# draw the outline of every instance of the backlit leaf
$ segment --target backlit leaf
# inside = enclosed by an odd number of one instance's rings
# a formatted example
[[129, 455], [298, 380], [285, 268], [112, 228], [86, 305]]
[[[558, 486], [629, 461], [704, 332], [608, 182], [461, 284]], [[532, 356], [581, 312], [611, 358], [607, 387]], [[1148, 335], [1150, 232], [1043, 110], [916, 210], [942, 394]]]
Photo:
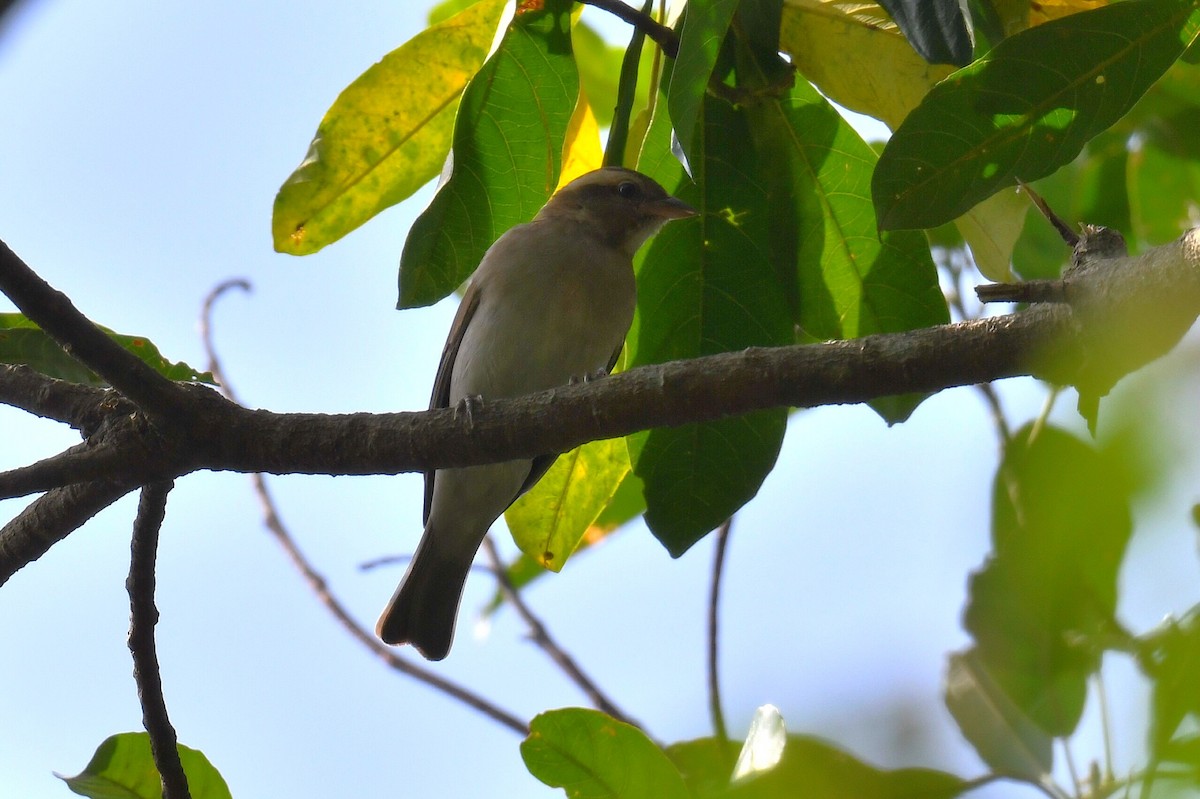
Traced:
[[304, 161], [284, 183], [275, 200], [272, 228], [275, 250], [296, 255], [313, 253], [352, 231], [384, 209], [403, 200], [439, 173], [448, 151], [460, 94], [485, 59], [507, 0], [483, 0], [424, 31], [368, 69], [341, 93], [321, 122]]
[[[161, 779], [152, 757], [149, 736], [140, 732], [114, 735], [105, 740], [98, 748], [83, 772], [73, 777], [60, 777], [74, 793], [94, 799], [162, 799]], [[178, 750], [192, 799], [230, 799], [231, 794], [223, 778], [202, 753], [180, 744]]]
[[1200, 4], [1195, 0], [1134, 0], [1058, 19], [1003, 40], [984, 57], [937, 85], [888, 141], [871, 186], [881, 229], [933, 227], [956, 217], [1005, 186], [1037, 180], [1074, 159], [1086, 142], [1118, 120], [1195, 38], [1200, 28]]
[[521, 744], [521, 754], [529, 771], [545, 784], [566, 789], [567, 796], [591, 799], [689, 799], [689, 794], [679, 773], [664, 753], [641, 730], [592, 709], [570, 708], [543, 712], [532, 720], [529, 735]]
[[410, 230], [400, 261], [398, 308], [432, 304], [455, 290], [471, 275], [489, 246], [508, 228], [530, 220], [550, 196], [558, 181], [567, 129], [578, 99], [578, 79], [572, 55], [569, 34], [571, 4], [565, 0], [547, 0], [544, 9], [517, 13], [499, 47], [470, 82], [463, 94], [454, 129], [451, 174]]
[[[105, 382], [72, 357], [49, 336], [23, 315], [16, 313], [0, 313], [0, 363], [25, 365], [48, 376], [72, 382], [107, 387]], [[168, 361], [153, 343], [144, 337], [119, 334], [100, 326], [100, 330], [163, 376], [171, 380], [215, 384], [215, 379], [211, 373], [198, 371], [185, 363]]]

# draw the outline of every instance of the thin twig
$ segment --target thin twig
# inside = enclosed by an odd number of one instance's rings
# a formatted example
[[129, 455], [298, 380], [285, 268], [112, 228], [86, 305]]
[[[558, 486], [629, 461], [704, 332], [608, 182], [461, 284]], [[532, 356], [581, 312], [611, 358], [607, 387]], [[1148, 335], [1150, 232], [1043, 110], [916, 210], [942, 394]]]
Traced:
[[[283, 549], [288, 558], [321, 603], [351, 636], [392, 669], [426, 684], [471, 707], [521, 735], [528, 735], [528, 726], [524, 721], [471, 691], [398, 655], [358, 622], [330, 590], [324, 577], [316, 571], [299, 548], [279, 515], [276, 505], [261, 474], [250, 474], [252, 487], [261, 509], [264, 525]], [[199, 327], [208, 362], [208, 369], [220, 384], [222, 393], [233, 402], [239, 401], [224, 374], [212, 340], [211, 313], [217, 299], [230, 289], [236, 288], [248, 291], [252, 288], [246, 280], [229, 280], [218, 285], [205, 299]]]
[[191, 799], [188, 783], [178, 752], [176, 733], [169, 719], [162, 689], [161, 675], [157, 658], [154, 631], [159, 616], [154, 602], [156, 557], [160, 528], [165, 515], [167, 497], [174, 484], [170, 481], [144, 485], [133, 527], [130, 569], [126, 584], [132, 615], [127, 643], [133, 659], [133, 672], [143, 713], [143, 724], [150, 738], [152, 756], [160, 775], [163, 799]]
[[264, 525], [282, 547], [290, 560], [318, 599], [351, 636], [384, 662], [389, 668], [416, 679], [471, 707], [521, 735], [528, 735], [528, 726], [524, 721], [477, 694], [399, 655], [376, 638], [372, 632], [360, 624], [330, 590], [326, 580], [312, 566], [298, 547], [278, 515], [274, 502], [261, 475], [253, 474], [251, 478], [255, 494], [259, 501]]
[[[712, 573], [708, 611], [708, 639], [707, 664], [710, 713], [712, 720], [715, 736], [719, 742], [728, 741], [728, 735], [722, 705], [718, 669], [719, 639], [718, 635], [719, 597], [727, 546], [731, 530], [732, 516], [716, 530], [715, 554]], [[726, 748], [722, 746], [719, 751], [726, 752]]]
[[[994, 424], [1001, 439], [1002, 446], [1011, 439], [1011, 431], [999, 395], [992, 382], [983, 382], [975, 385], [988, 407]], [[953, 281], [953, 287], [948, 296], [949, 301], [961, 321], [979, 318], [978, 314], [968, 313], [962, 291], [963, 267], [952, 262], [951, 257], [946, 262], [946, 269]]]
[[1018, 180], [1018, 186], [1027, 194], [1038, 209], [1070, 247], [1074, 248], [1079, 240], [1079, 235], [1060, 217], [1053, 211], [1042, 197], [1027, 184]]
[[620, 0], [578, 0], [581, 4], [589, 5], [608, 12], [641, 30], [650, 38], [657, 43], [664, 53], [672, 58], [677, 57], [679, 48], [679, 38], [672, 29], [658, 22], [651, 16], [629, 6]]
[[529, 637], [564, 673], [574, 683], [585, 693], [596, 708], [616, 719], [646, 729], [618, 708], [581, 669], [573, 658], [558, 645], [539, 618], [534, 614], [510, 579], [496, 547], [490, 536], [484, 538], [483, 547], [492, 565], [496, 579], [503, 595], [529, 627]]

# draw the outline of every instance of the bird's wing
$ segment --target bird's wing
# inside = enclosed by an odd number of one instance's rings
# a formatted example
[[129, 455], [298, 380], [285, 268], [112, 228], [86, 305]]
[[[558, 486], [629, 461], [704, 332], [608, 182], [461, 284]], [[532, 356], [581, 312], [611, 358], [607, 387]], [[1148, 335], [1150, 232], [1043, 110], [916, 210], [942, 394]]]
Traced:
[[[454, 364], [467, 328], [478, 307], [480, 294], [473, 281], [468, 287], [460, 304], [446, 341], [435, 378], [429, 406], [431, 410], [448, 407]], [[423, 523], [427, 523], [433, 495], [435, 470], [429, 470], [424, 473], [425, 477], [425, 488], [423, 518]]]
[[[535, 483], [543, 477], [558, 457], [557, 453], [535, 457], [532, 461], [530, 472], [517, 495], [519, 497], [532, 487]], [[606, 372], [611, 373], [620, 358], [624, 345], [624, 339], [621, 344], [614, 351], [606, 367]]]
[[624, 345], [624, 339], [622, 339], [621, 343], [616, 347], [607, 365], [606, 372], [610, 374], [620, 358]]

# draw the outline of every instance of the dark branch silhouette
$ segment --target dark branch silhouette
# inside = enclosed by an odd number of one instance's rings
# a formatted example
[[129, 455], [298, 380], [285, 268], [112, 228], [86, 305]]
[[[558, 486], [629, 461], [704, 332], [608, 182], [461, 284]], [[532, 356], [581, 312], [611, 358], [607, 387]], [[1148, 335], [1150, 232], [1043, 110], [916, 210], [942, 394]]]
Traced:
[[[93, 457], [117, 465], [103, 473], [123, 493], [148, 482], [171, 479], [201, 469], [275, 473], [338, 474], [386, 474], [486, 463], [568, 450], [587, 441], [617, 437], [647, 429], [707, 421], [774, 407], [858, 403], [884, 396], [928, 392], [1028, 374], [1102, 397], [1119, 378], [1172, 349], [1200, 313], [1200, 229], [1135, 258], [1098, 253], [1068, 276], [1070, 301], [980, 320], [820, 344], [759, 348], [636, 368], [613, 377], [563, 387], [522, 398], [478, 402], [469, 416], [451, 409], [381, 414], [280, 414], [243, 408], [204, 386], [172, 384], [169, 392], [138, 389], [138, 380], [125, 375], [137, 414], [118, 402], [106, 413], [107, 393], [82, 413], [102, 416]], [[35, 530], [26, 511], [0, 532], [0, 583], [82, 522], [78, 501], [68, 514], [47, 507], [67, 497], [50, 493], [36, 502], [41, 519], [55, 527]], [[62, 306], [56, 291], [24, 291], [33, 274], [4, 247], [0, 261], [0, 287], [14, 291], [19, 308], [38, 322]], [[33, 475], [21, 469], [0, 474], [0, 499], [70, 485], [91, 486], [42, 466]], [[103, 375], [108, 351], [91, 340], [105, 335], [89, 323], [59, 327], [56, 336], [83, 364]], [[13, 393], [4, 384], [28, 373], [0, 366], [0, 397]], [[77, 452], [64, 459], [64, 472], [89, 473], [79, 462], [90, 454]], [[143, 414], [143, 401], [151, 406], [167, 394], [169, 410]]]
[[[260, 504], [264, 526], [275, 539], [319, 601], [349, 634], [390, 668], [415, 679], [463, 703], [521, 735], [528, 734], [528, 726], [519, 718], [472, 691], [439, 675], [435, 672], [399, 655], [397, 651], [385, 645], [354, 618], [300, 549], [283, 521], [262, 474], [250, 474], [254, 493]], [[234, 288], [250, 291], [250, 284], [243, 280], [230, 280], [219, 284], [204, 300], [200, 323], [201, 336], [208, 360], [208, 371], [217, 377], [224, 393], [230, 401], [238, 401], [230, 383], [224, 373], [212, 337], [211, 315], [216, 301], [225, 293]]]
[[531, 640], [548, 655], [564, 674], [584, 692], [595, 707], [615, 719], [637, 726], [648, 733], [646, 727], [633, 719], [619, 708], [615, 704], [580, 667], [573, 657], [563, 649], [559, 645], [549, 633], [542, 621], [534, 614], [510, 579], [495, 544], [489, 536], [484, 539], [483, 547], [490, 561], [493, 573], [505, 598], [529, 627]]
[[160, 529], [165, 515], [167, 497], [172, 487], [171, 482], [160, 482], [143, 487], [133, 528], [130, 569], [126, 584], [131, 606], [131, 617], [128, 644], [133, 660], [133, 672], [143, 713], [143, 725], [149, 736], [152, 756], [161, 778], [163, 799], [190, 799], [188, 781], [178, 753], [176, 733], [169, 719], [162, 687], [161, 675], [156, 650], [154, 630], [159, 617], [154, 598], [155, 588], [155, 566]]

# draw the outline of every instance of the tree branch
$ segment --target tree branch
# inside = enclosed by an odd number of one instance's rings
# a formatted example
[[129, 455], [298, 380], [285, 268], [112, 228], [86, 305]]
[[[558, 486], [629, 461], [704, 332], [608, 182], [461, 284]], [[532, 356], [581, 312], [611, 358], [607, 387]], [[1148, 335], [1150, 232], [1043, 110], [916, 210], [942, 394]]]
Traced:
[[664, 53], [672, 58], [677, 58], [679, 47], [679, 39], [674, 30], [660, 23], [651, 16], [626, 4], [620, 0], [576, 0], [582, 4], [589, 5], [608, 12], [638, 29], [658, 44]]
[[132, 535], [130, 572], [126, 582], [131, 608], [131, 619], [128, 642], [134, 665], [133, 672], [143, 713], [143, 725], [149, 735], [152, 755], [161, 779], [163, 799], [190, 799], [188, 781], [178, 754], [176, 733], [170, 722], [162, 690], [161, 676], [157, 658], [154, 631], [159, 615], [154, 601], [156, 556], [161, 525], [165, 515], [167, 497], [173, 485], [170, 481], [143, 486]]
[[0, 364], [0, 403], [19, 408], [37, 416], [65, 423], [88, 434], [100, 423], [109, 409], [104, 409], [103, 404], [119, 400], [113, 393], [104, 389], [69, 382], [49, 377], [23, 365]]
[[24, 314], [57, 342], [70, 355], [101, 377], [155, 420], [169, 423], [185, 413], [184, 396], [179, 386], [159, 374], [131, 353], [122, 348], [82, 314], [64, 294], [55, 290], [27, 266], [4, 242], [0, 240], [0, 288]]
[[[1200, 228], [1138, 257], [1098, 257], [1070, 277], [1070, 303], [1036, 307], [1007, 316], [821, 344], [747, 350], [637, 368], [605, 379], [557, 388], [527, 397], [479, 402], [468, 416], [451, 409], [383, 414], [281, 414], [242, 408], [202, 385], [182, 386], [188, 416], [167, 431], [134, 424], [113, 427], [113, 444], [131, 455], [109, 478], [125, 485], [146, 483], [148, 473], [166, 479], [201, 469], [278, 473], [341, 474], [386, 474], [489, 463], [568, 450], [587, 441], [618, 437], [649, 428], [677, 426], [777, 407], [856, 403], [894, 394], [921, 393], [1027, 374], [1101, 396], [1122, 376], [1172, 349], [1200, 313]], [[0, 545], [0, 576], [24, 565], [6, 558]]]
[[93, 481], [54, 489], [36, 500], [0, 530], [0, 585], [4, 584], [18, 570], [41, 556], [53, 545], [64, 538], [99, 512], [137, 487], [135, 484], [107, 481]]
[[[253, 491], [260, 504], [264, 526], [275, 539], [319, 601], [348, 633], [390, 668], [438, 690], [478, 711], [521, 735], [528, 735], [528, 727], [521, 719], [495, 705], [483, 697], [399, 655], [360, 624], [329, 589], [327, 581], [319, 574], [301, 551], [283, 521], [262, 474], [251, 474]], [[222, 369], [212, 338], [211, 313], [217, 299], [232, 288], [250, 290], [249, 282], [242, 280], [231, 280], [219, 284], [205, 299], [200, 321], [201, 338], [208, 358], [208, 370], [215, 376], [229, 400], [236, 401], [236, 396]]]
[[585, 674], [573, 658], [557, 644], [538, 617], [533, 613], [511, 581], [492, 539], [488, 536], [484, 538], [483, 546], [491, 563], [493, 573], [505, 598], [516, 611], [529, 628], [531, 640], [546, 653], [567, 677], [579, 687], [597, 709], [618, 720], [638, 727], [646, 733], [646, 728], [619, 709], [596, 684], [592, 679]]
[[[93, 446], [89, 442], [74, 446], [57, 455], [36, 462], [27, 466], [0, 473], [0, 499], [9, 499], [49, 490], [57, 487], [102, 479], [113, 473], [124, 469], [129, 459], [129, 447]], [[127, 443], [134, 443], [131, 438]]]

